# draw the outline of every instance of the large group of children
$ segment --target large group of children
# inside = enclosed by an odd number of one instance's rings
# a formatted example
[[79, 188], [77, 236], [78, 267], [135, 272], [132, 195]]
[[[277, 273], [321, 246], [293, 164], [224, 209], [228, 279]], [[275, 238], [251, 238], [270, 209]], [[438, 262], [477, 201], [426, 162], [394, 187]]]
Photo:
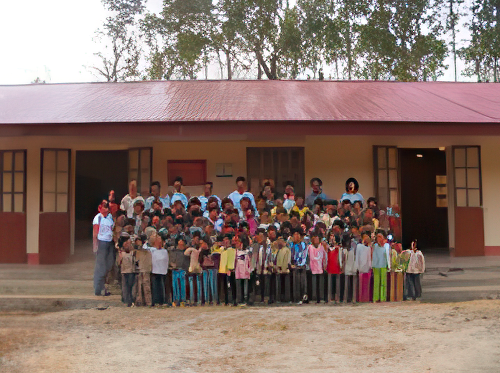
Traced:
[[393, 240], [387, 212], [378, 208], [376, 199], [372, 197], [365, 201], [358, 191], [358, 182], [352, 178], [346, 181], [346, 191], [338, 201], [328, 199], [321, 189], [322, 183], [317, 177], [311, 180], [312, 193], [306, 197], [295, 195], [293, 185], [287, 185], [283, 196], [275, 197], [273, 180], [265, 180], [263, 190], [256, 198], [248, 191], [243, 176], [236, 179], [237, 189], [223, 200], [212, 193], [212, 183], [207, 183], [201, 196], [192, 198], [183, 192], [182, 178], [175, 179], [173, 192], [162, 197], [159, 182], [153, 182], [147, 200], [138, 194], [135, 179], [129, 183], [129, 193], [117, 204], [113, 192], [99, 206], [99, 212], [93, 220], [96, 261], [94, 273], [95, 295], [109, 295], [107, 284], [115, 277], [121, 285], [123, 302], [129, 306], [175, 306], [219, 304], [246, 305], [279, 303], [340, 302], [378, 302], [416, 299], [421, 296], [420, 274], [426, 270], [424, 258], [415, 241], [405, 250]]

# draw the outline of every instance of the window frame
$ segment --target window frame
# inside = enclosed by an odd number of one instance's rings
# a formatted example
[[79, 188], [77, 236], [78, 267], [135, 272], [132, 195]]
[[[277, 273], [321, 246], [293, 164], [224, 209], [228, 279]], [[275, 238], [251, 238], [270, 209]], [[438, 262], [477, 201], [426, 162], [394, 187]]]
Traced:
[[[9, 149], [7, 150], [0, 150], [0, 213], [26, 213], [27, 185], [27, 174], [26, 170], [27, 164], [27, 149]], [[3, 186], [3, 182], [4, 172], [8, 172], [10, 171], [4, 171], [4, 153], [12, 153], [12, 168], [10, 172], [12, 174], [11, 188], [11, 192], [5, 192], [11, 194], [11, 211], [4, 211], [3, 208], [4, 195]], [[15, 173], [23, 173], [23, 192], [15, 192]], [[15, 171], [15, 153], [23, 153], [23, 171]], [[21, 212], [15, 212], [15, 194], [23, 194], [23, 204]]]
[[[133, 148], [128, 148], [128, 158], [127, 162], [128, 166], [128, 180], [129, 184], [134, 178], [136, 180], [137, 184], [138, 193], [142, 195], [143, 190], [141, 189], [145, 186], [143, 184], [142, 177], [141, 160], [142, 152], [148, 149], [150, 153], [149, 166], [149, 179], [146, 183], [146, 189], [149, 193], [152, 180], [153, 176], [153, 147], [135, 147]], [[132, 151], [138, 151], [138, 155], [137, 162], [138, 160], [137, 168], [131, 168], [131, 161], [130, 152]], [[131, 177], [132, 170], [135, 170], [137, 175], [135, 178]]]
[[[400, 205], [400, 182], [399, 159], [399, 152], [397, 146], [389, 145], [373, 145], [373, 157], [374, 181], [375, 195], [380, 206], [381, 206], [381, 202], [379, 184], [380, 186], [379, 177], [379, 171], [385, 170], [387, 174], [386, 180], [387, 190], [386, 200], [387, 204], [386, 208], [391, 206], [391, 191], [396, 191], [397, 195], [397, 204]], [[389, 149], [395, 149], [396, 161], [395, 167], [390, 167], [389, 162]], [[385, 149], [385, 157], [386, 161], [384, 167], [380, 167], [379, 162], [379, 149]], [[390, 171], [396, 171], [397, 177], [396, 187], [391, 187], [390, 180]]]
[[[452, 146], [452, 156], [453, 176], [454, 186], [453, 184], [454, 196], [454, 207], [483, 207], [483, 192], [482, 183], [481, 150], [481, 146], [477, 145], [460, 145], [458, 146]], [[476, 147], [478, 154], [478, 167], [469, 167], [467, 164], [467, 149]], [[469, 183], [468, 178], [468, 169], [477, 169], [479, 177], [479, 188], [472, 188], [468, 187]], [[458, 149], [465, 149], [465, 167], [457, 167], [455, 162], [456, 160], [455, 155], [455, 151]], [[469, 190], [479, 190], [479, 206], [469, 206]], [[456, 178], [456, 169], [465, 169], [465, 187], [457, 187]], [[466, 196], [466, 206], [458, 206], [457, 201], [457, 190], [465, 190]]]
[[[44, 184], [43, 176], [44, 172], [44, 151], [56, 151], [55, 166], [55, 171], [56, 175], [55, 182], [55, 201], [54, 210], [49, 213], [70, 213], [71, 182], [71, 159], [72, 153], [71, 149], [67, 148], [41, 148], [40, 159], [40, 212], [45, 213], [43, 204], [44, 196], [44, 192], [43, 188]], [[67, 193], [67, 204], [65, 212], [61, 212], [57, 211], [57, 172], [57, 151], [68, 151], [68, 172], [67, 170], [68, 177], [67, 186], [68, 184]], [[63, 192], [58, 194], [64, 194]]]

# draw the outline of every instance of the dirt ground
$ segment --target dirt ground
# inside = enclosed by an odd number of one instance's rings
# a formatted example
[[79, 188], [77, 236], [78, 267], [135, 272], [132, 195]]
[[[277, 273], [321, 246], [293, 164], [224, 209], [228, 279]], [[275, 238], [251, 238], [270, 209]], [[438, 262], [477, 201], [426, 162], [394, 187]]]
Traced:
[[195, 372], [205, 371], [216, 372], [336, 371], [349, 372], [498, 372], [500, 367], [500, 300], [482, 300], [462, 303], [426, 304], [417, 302], [352, 305], [312, 305], [277, 307], [238, 308], [221, 306], [163, 309], [112, 307], [104, 309], [71, 310], [47, 313], [12, 312], [0, 314], [0, 372], [159, 372], [172, 371]]

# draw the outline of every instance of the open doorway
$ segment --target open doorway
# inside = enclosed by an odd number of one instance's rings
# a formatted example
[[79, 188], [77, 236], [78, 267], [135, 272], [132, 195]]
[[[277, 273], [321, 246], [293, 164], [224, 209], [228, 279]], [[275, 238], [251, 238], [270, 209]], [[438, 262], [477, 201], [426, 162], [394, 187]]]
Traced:
[[448, 250], [448, 212], [446, 201], [438, 197], [438, 191], [447, 188], [441, 184], [446, 182], [446, 157], [445, 152], [438, 149], [399, 149], [400, 184], [402, 225], [402, 241], [404, 247], [409, 247], [412, 240], [417, 239], [420, 249], [433, 249]]
[[97, 213], [97, 207], [102, 200], [107, 199], [109, 190], [114, 190], [117, 203], [128, 193], [128, 150], [118, 151], [76, 151], [76, 158], [75, 202], [75, 239], [78, 240], [92, 239], [92, 220]]

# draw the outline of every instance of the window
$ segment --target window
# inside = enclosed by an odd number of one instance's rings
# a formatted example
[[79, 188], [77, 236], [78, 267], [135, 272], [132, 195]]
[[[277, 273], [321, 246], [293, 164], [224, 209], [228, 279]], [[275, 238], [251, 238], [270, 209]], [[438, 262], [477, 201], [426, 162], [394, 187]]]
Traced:
[[1, 193], [0, 194], [0, 212], [25, 212], [26, 196], [26, 150], [14, 150], [12, 151], [0, 151], [0, 175], [1, 179], [0, 188]]
[[458, 207], [478, 207], [482, 206], [482, 188], [480, 160], [480, 146], [455, 146], [453, 149], [453, 157], [455, 188], [455, 205]]
[[41, 154], [42, 193], [41, 204], [41, 212], [68, 212], [69, 206], [70, 156], [70, 149], [42, 149]]
[[201, 185], [205, 184], [206, 180], [207, 171], [206, 160], [169, 160], [167, 166], [168, 164], [168, 185], [173, 185], [175, 178], [179, 176], [183, 178], [183, 186], [192, 186]]
[[380, 207], [384, 208], [398, 204], [399, 197], [398, 182], [398, 152], [397, 147], [389, 146], [374, 146], [374, 168], [375, 174], [374, 178], [375, 182], [375, 188], [378, 201]]
[[151, 174], [152, 166], [152, 148], [135, 148], [129, 150], [129, 181], [134, 179], [137, 181], [137, 185], [138, 191], [141, 195], [145, 196], [149, 195], [149, 188], [151, 183], [152, 173]]

